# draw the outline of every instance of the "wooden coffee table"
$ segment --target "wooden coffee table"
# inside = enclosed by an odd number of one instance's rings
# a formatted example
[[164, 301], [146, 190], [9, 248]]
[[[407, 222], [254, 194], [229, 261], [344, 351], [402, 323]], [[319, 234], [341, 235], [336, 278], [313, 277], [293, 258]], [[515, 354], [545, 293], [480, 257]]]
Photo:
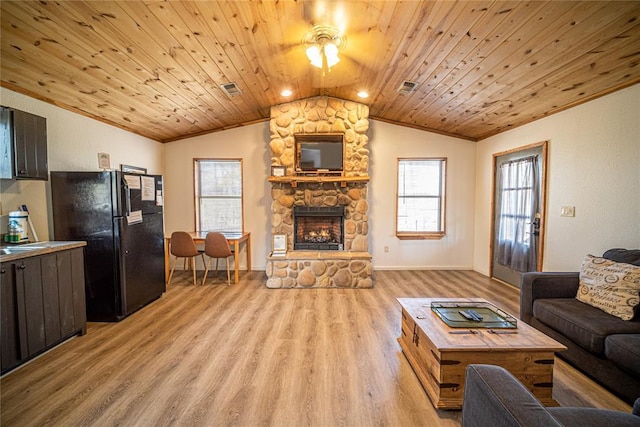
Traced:
[[398, 298], [399, 303], [402, 307], [402, 332], [398, 340], [406, 357], [435, 407], [439, 409], [458, 409], [462, 408], [466, 367], [470, 364], [490, 364], [504, 367], [517, 377], [544, 405], [552, 406], [558, 405], [552, 397], [554, 352], [565, 351], [566, 347], [523, 322], [517, 322], [517, 329], [450, 328], [431, 308], [431, 302], [474, 302], [487, 303], [485, 299], [475, 298]]

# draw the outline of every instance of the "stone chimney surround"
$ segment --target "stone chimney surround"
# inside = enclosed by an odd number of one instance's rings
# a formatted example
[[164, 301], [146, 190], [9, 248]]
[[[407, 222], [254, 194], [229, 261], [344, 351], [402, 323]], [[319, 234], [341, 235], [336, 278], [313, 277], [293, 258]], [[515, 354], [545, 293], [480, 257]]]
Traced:
[[[369, 110], [366, 105], [330, 97], [320, 96], [271, 107], [269, 148], [272, 166], [285, 166], [285, 177], [270, 177], [272, 202], [271, 206], [271, 235], [283, 234], [287, 236], [287, 252], [285, 256], [267, 256], [267, 288], [333, 288], [369, 288], [373, 286], [372, 273], [372, 258], [368, 251], [368, 207], [367, 196], [369, 156], [368, 140]], [[316, 207], [344, 207], [344, 250], [293, 250], [293, 206]], [[342, 175], [297, 175], [295, 169], [295, 134], [314, 134], [342, 133], [344, 137], [344, 166]]]

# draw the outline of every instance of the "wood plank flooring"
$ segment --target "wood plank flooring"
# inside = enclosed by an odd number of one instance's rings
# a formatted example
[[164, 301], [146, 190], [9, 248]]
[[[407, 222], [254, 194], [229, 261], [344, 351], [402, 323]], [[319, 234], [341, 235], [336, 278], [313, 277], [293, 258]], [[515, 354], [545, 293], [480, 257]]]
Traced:
[[[422, 426], [427, 425], [460, 426], [460, 411], [435, 411], [395, 340], [400, 334], [400, 308], [396, 297], [484, 297], [517, 316], [519, 291], [471, 271], [375, 271], [373, 289], [266, 289], [264, 272], [243, 273], [239, 284], [228, 287], [222, 276], [204, 286], [193, 286], [188, 272], [177, 273], [165, 296], [119, 323], [89, 323], [87, 336], [73, 339], [0, 379], [1, 404], [0, 421], [1, 426], [229, 426]], [[631, 411], [628, 406], [556, 358], [554, 396], [563, 406], [593, 406]]]

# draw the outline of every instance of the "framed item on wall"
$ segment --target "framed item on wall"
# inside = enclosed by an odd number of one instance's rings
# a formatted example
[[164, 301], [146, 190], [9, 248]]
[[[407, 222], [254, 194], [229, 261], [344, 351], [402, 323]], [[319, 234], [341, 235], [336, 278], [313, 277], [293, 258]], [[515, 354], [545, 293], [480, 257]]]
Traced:
[[98, 158], [99, 168], [105, 170], [110, 169], [110, 155], [107, 153], [98, 153]]
[[273, 165], [275, 166], [271, 166], [271, 175], [275, 177], [284, 177], [286, 173], [286, 167], [284, 166], [277, 166]]

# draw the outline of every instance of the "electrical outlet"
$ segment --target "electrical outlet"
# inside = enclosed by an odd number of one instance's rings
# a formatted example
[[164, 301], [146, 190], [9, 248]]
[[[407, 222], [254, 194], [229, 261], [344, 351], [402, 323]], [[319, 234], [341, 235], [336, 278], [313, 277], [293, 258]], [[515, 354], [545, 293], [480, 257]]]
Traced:
[[384, 246], [384, 252], [387, 253], [389, 252], [389, 248], [388, 246]]
[[575, 207], [573, 206], [562, 206], [561, 209], [561, 216], [566, 217], [574, 217], [575, 215]]

